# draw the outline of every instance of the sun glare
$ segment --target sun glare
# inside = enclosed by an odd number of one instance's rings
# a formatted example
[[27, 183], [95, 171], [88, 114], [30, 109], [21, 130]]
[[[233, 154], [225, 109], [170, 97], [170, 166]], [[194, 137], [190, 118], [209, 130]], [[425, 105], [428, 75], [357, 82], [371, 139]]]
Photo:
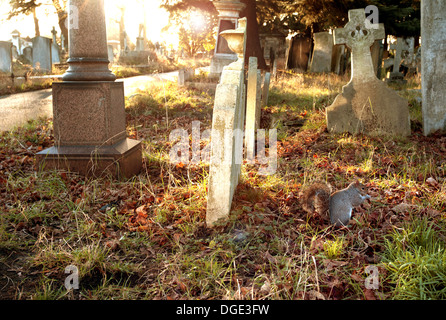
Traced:
[[165, 43], [169, 45], [176, 45], [178, 42], [178, 37], [175, 33], [164, 32], [161, 30], [169, 24], [169, 16], [168, 12], [160, 7], [162, 1], [146, 0], [129, 0], [125, 1], [117, 0], [106, 0], [106, 15], [110, 29], [115, 29], [119, 28], [119, 21], [121, 17], [121, 8], [123, 7], [125, 13], [124, 16], [125, 30], [129, 38], [134, 42], [139, 35], [140, 28], [140, 24], [146, 23], [146, 38], [154, 43], [156, 42]]

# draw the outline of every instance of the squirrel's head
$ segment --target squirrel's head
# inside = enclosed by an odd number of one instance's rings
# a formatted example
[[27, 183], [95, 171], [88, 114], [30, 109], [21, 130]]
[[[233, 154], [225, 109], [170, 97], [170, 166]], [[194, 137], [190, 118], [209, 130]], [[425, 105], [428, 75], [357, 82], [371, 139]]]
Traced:
[[360, 193], [364, 195], [365, 194], [367, 193], [367, 186], [359, 181], [360, 180], [357, 180], [350, 185], [351, 186], [352, 186], [357, 189]]

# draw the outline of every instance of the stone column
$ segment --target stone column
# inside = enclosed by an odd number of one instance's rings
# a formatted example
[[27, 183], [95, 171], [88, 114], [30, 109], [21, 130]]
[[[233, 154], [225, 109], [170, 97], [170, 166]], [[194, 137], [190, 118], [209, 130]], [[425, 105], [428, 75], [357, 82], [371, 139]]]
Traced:
[[422, 0], [421, 5], [421, 35], [422, 71], [421, 75], [422, 79], [422, 103], [423, 125], [424, 133], [426, 136], [438, 130], [446, 130], [446, 108], [445, 104], [446, 98], [446, 50], [446, 3], [442, 0]]
[[104, 14], [103, 0], [71, 0], [69, 4], [71, 9], [68, 19], [71, 23], [69, 30], [69, 68], [63, 77], [63, 82], [53, 82], [53, 119], [55, 146], [41, 152], [37, 156], [37, 161], [40, 167], [46, 169], [60, 169], [74, 171], [84, 175], [95, 175], [110, 174], [114, 177], [129, 177], [140, 172], [142, 161], [140, 142], [126, 137], [125, 109], [124, 100], [124, 87], [123, 82], [115, 82], [115, 76], [108, 68], [108, 55]]
[[104, 7], [104, 1], [92, 0], [70, 0], [70, 5], [69, 20], [71, 24], [68, 31], [69, 51], [69, 57], [68, 61], [69, 67], [67, 71], [63, 76], [63, 81], [113, 81], [117, 78], [108, 68], [109, 63], [108, 56], [106, 26]]

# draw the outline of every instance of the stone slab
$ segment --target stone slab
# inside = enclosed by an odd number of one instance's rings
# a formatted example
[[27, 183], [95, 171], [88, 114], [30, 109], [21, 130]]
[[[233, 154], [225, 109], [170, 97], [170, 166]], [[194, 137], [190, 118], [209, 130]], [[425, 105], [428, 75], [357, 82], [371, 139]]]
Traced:
[[107, 146], [55, 146], [38, 153], [36, 156], [38, 169], [53, 170], [65, 170], [78, 173], [85, 176], [92, 176], [96, 177], [101, 176], [110, 175], [114, 178], [123, 179], [128, 178], [139, 173], [142, 165], [142, 156], [141, 145], [139, 141], [126, 138], [113, 145]]

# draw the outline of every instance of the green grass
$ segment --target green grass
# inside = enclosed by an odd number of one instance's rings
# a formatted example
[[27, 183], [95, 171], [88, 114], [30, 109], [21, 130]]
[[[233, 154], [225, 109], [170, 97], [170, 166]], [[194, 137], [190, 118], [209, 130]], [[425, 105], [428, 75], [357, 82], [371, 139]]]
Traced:
[[386, 249], [383, 256], [383, 264], [387, 270], [389, 283], [392, 287], [392, 299], [399, 299], [432, 300], [446, 299], [446, 252], [444, 246], [444, 222], [440, 225], [435, 225], [426, 218], [415, 218], [404, 224], [401, 229], [396, 230], [390, 234], [386, 240]]

